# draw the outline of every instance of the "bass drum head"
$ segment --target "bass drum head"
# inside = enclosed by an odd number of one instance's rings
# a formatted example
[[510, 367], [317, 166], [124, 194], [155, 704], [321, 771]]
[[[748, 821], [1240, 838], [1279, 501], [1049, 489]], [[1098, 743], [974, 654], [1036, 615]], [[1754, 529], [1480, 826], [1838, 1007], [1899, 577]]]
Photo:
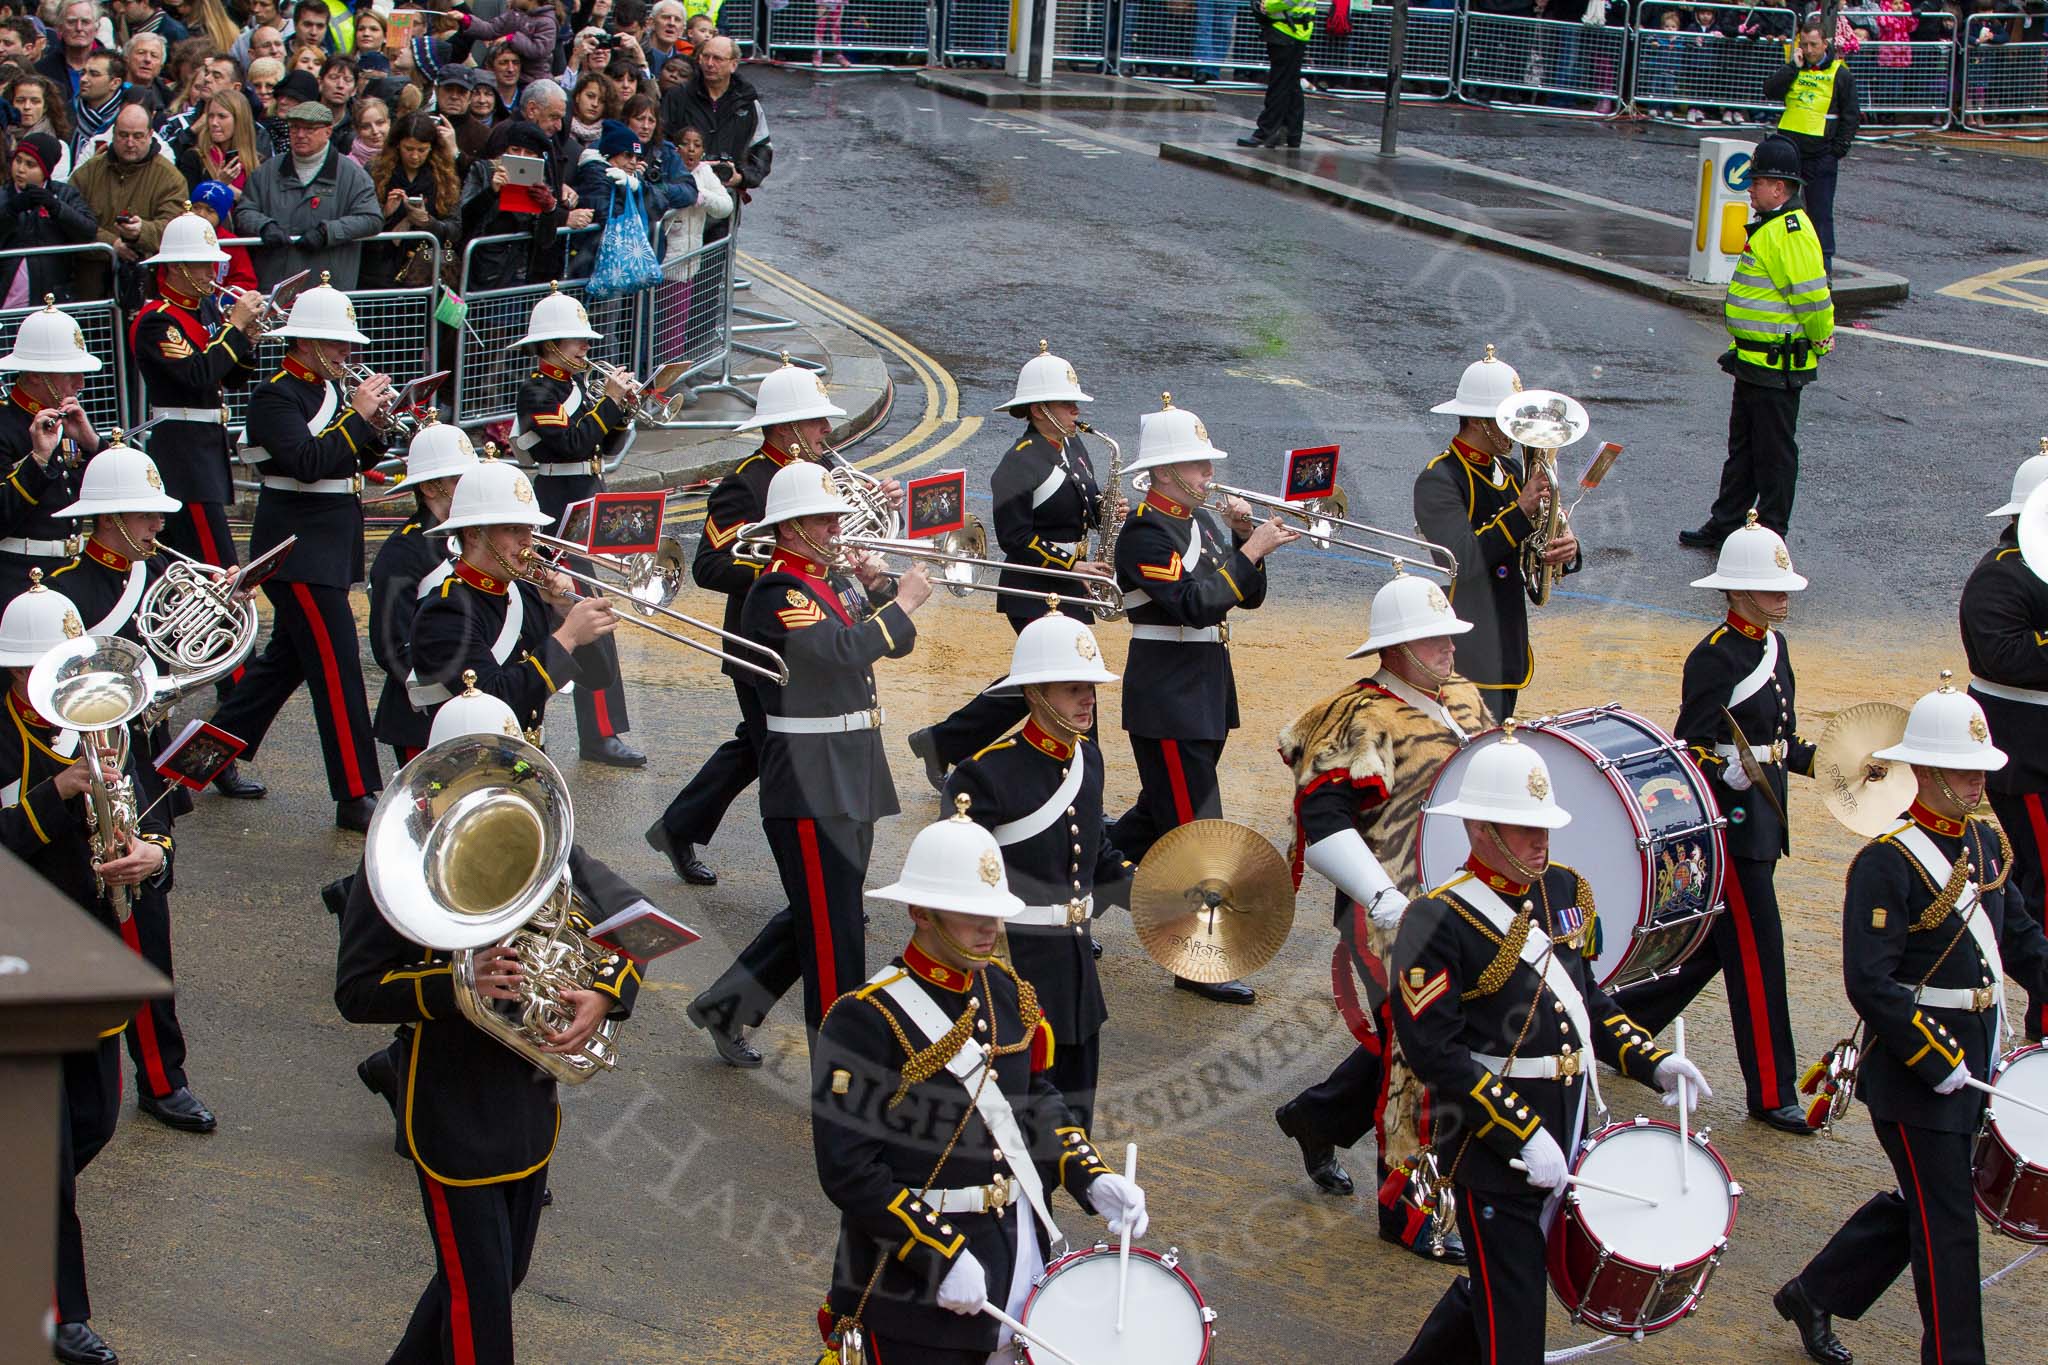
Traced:
[[[1570, 1193], [1582, 1222], [1604, 1250], [1642, 1267], [1689, 1266], [1709, 1255], [1725, 1239], [1735, 1213], [1735, 1197], [1725, 1168], [1710, 1151], [1695, 1141], [1682, 1141], [1676, 1129], [1660, 1124], [1644, 1124], [1618, 1129], [1595, 1139], [1582, 1156], [1576, 1174], [1598, 1183], [1635, 1191], [1658, 1200], [1655, 1206], [1580, 1186]], [[1681, 1182], [1678, 1156], [1683, 1146], [1687, 1185]]]
[[[1124, 1332], [1116, 1332], [1119, 1260], [1116, 1250], [1098, 1247], [1075, 1252], [1054, 1262], [1033, 1290], [1019, 1318], [1055, 1350], [1090, 1365], [1201, 1365], [1208, 1357], [1211, 1332], [1201, 1299], [1189, 1280], [1155, 1254], [1135, 1247], [1130, 1251]], [[1051, 1358], [1026, 1346], [1025, 1357], [1036, 1365], [1055, 1365]]]
[[[1999, 1135], [2018, 1157], [2031, 1166], [2048, 1170], [2048, 1117], [2015, 1104], [1999, 1105], [1994, 1098], [1991, 1105]], [[1995, 1079], [1997, 1087], [2033, 1104], [2048, 1106], [2048, 1048], [2028, 1048], [2014, 1052], [1998, 1070]]]
[[[1551, 860], [1574, 867], [1590, 883], [1601, 924], [1601, 949], [1593, 964], [1595, 979], [1604, 984], [1622, 964], [1640, 922], [1643, 902], [1643, 868], [1638, 826], [1609, 777], [1577, 745], [1548, 730], [1519, 728], [1516, 739], [1537, 748], [1550, 771], [1555, 801], [1573, 816], [1570, 825], [1551, 833]], [[1420, 883], [1425, 889], [1437, 888], [1458, 874], [1471, 852], [1462, 819], [1424, 813], [1419, 837]], [[1498, 729], [1481, 735], [1447, 761], [1433, 785], [1428, 805], [1446, 802], [1454, 798], [1467, 763], [1482, 747], [1499, 742], [1502, 733]]]

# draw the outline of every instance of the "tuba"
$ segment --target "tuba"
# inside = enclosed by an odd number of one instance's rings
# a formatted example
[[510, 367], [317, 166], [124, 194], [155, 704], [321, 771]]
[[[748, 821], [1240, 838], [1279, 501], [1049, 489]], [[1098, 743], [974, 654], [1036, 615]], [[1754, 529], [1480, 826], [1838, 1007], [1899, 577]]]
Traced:
[[1566, 530], [1565, 512], [1558, 482], [1556, 451], [1581, 439], [1591, 427], [1583, 406], [1569, 396], [1547, 389], [1513, 393], [1498, 406], [1494, 419], [1505, 434], [1529, 451], [1531, 473], [1540, 467], [1549, 481], [1550, 491], [1541, 499], [1533, 533], [1525, 539], [1521, 548], [1521, 566], [1526, 594], [1533, 605], [1546, 606], [1562, 571], [1542, 558], [1550, 542]]
[[[591, 921], [567, 874], [574, 833], [573, 809], [565, 780], [542, 752], [516, 736], [466, 735], [429, 748], [401, 769], [380, 801], [367, 834], [363, 869], [374, 901], [391, 926], [414, 943], [451, 954], [453, 987], [460, 1011], [471, 1023], [561, 1084], [578, 1084], [616, 1065], [618, 1020], [608, 1019], [578, 1051], [559, 1055], [544, 1050], [547, 1034], [563, 1029], [574, 1016], [565, 993], [592, 988], [611, 953], [583, 933]], [[496, 945], [514, 950], [525, 975], [523, 996], [516, 1002], [485, 997], [476, 986], [475, 949]]]
[[[32, 668], [27, 685], [27, 699], [36, 712], [78, 732], [84, 753], [102, 756], [118, 773], [110, 783], [103, 777], [96, 762], [88, 765], [87, 825], [95, 863], [105, 863], [124, 855], [133, 839], [139, 819], [133, 784], [126, 774], [129, 723], [149, 711], [157, 684], [154, 668], [146, 649], [120, 636], [82, 635], [50, 650]], [[137, 890], [131, 884], [111, 900], [119, 921], [130, 919]]]

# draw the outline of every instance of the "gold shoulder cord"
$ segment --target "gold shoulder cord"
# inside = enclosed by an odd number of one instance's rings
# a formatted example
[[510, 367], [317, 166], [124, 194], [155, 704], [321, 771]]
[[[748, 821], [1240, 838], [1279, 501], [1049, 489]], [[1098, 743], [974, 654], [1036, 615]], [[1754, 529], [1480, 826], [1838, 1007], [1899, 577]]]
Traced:
[[[1478, 998], [1497, 992], [1505, 983], [1515, 963], [1519, 962], [1519, 942], [1510, 954], [1507, 944], [1525, 936], [1531, 921], [1531, 912], [1527, 908], [1518, 911], [1501, 949], [1482, 974], [1479, 985], [1474, 991], [1461, 994], [1461, 1001]], [[1537, 989], [1513, 1043], [1507, 1052], [1502, 1072], [1503, 1077], [1524, 1044], [1548, 985], [1546, 976], [1540, 969], [1536, 971]], [[1455, 1156], [1442, 1177], [1446, 1184], [1452, 1182], [1473, 1139], [1473, 1133], [1468, 1129]], [[1547, 892], [1539, 876], [1535, 888], [1544, 901], [1546, 923], [1550, 922]], [[1490, 987], [1486, 984], [1498, 971], [1498, 980]], [[1504, 954], [1507, 958], [1506, 968], [1502, 967]]]
[[[1530, 929], [1533, 916], [1526, 898], [1521, 909], [1517, 911], [1505, 936], [1500, 939], [1494, 957], [1482, 972], [1474, 987], [1461, 993], [1461, 1002], [1480, 999], [1499, 992], [1506, 984], [1520, 960], [1521, 947]], [[1545, 894], [1545, 909], [1548, 910], [1547, 897], [1538, 882], [1538, 894]]]
[[[1929, 905], [1916, 919], [1910, 928], [1914, 932], [1928, 932], [1939, 926], [1953, 911], [1973, 868], [1970, 845], [1966, 842], [1963, 858], [1954, 863], [1944, 886], [1938, 890]], [[1995, 880], [1980, 885], [1979, 896], [2001, 889], [2010, 877], [2011, 846], [2002, 829], [1992, 826], [1999, 840], [1999, 871]], [[1932, 888], [1932, 882], [1916, 858], [1908, 857], [1908, 861], [1924, 884]]]

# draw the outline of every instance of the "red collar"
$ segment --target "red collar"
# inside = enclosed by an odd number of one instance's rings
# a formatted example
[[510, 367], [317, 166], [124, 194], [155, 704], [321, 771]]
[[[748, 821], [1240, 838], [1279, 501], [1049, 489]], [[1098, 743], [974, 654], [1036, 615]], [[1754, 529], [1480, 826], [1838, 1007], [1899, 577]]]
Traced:
[[55, 730], [59, 728], [56, 723], [41, 716], [25, 698], [16, 690], [10, 689], [7, 694], [7, 703], [9, 711], [18, 721], [30, 727], [43, 730]]
[[1476, 854], [1470, 854], [1463, 867], [1495, 891], [1507, 896], [1519, 897], [1527, 894], [1530, 889], [1530, 884], [1512, 881], [1483, 863]]
[[1745, 637], [1757, 641], [1763, 641], [1768, 635], [1768, 628], [1755, 625], [1732, 610], [1727, 615], [1726, 624]]
[[169, 283], [169, 272], [167, 268], [160, 267], [157, 273], [159, 294], [167, 306], [173, 306], [186, 312], [196, 314], [202, 306], [200, 298], [184, 296]]
[[824, 581], [828, 576], [828, 568], [801, 552], [778, 546], [772, 558], [767, 573], [786, 572], [801, 577]]
[[1147, 491], [1145, 503], [1159, 511], [1176, 518], [1185, 519], [1191, 516], [1191, 508], [1187, 505], [1170, 498], [1155, 484]]
[[902, 958], [905, 968], [920, 979], [955, 993], [965, 993], [973, 983], [972, 975], [957, 970], [929, 956], [913, 941], [905, 950]]
[[1481, 451], [1465, 443], [1461, 439], [1453, 438], [1451, 442], [1451, 448], [1465, 463], [1482, 472], [1491, 472], [1496, 463], [1496, 458], [1490, 453]]
[[1916, 799], [1909, 808], [1908, 815], [1913, 822], [1932, 833], [1952, 837], [1961, 837], [1965, 831], [1966, 821], [1953, 820], [1933, 812]]
[[538, 362], [537, 372], [545, 377], [560, 381], [566, 381], [571, 378], [570, 373], [564, 368], [551, 362]]
[[94, 538], [89, 537], [84, 546], [84, 552], [87, 557], [107, 568], [124, 574], [129, 571], [133, 562], [130, 558], [110, 549]]
[[794, 462], [798, 457], [783, 451], [771, 442], [764, 441], [761, 447], [761, 453], [767, 457], [777, 468], [785, 467]]
[[1037, 749], [1062, 761], [1068, 760], [1075, 752], [1074, 745], [1063, 742], [1041, 728], [1035, 718], [1027, 721], [1022, 733], [1024, 741]]
[[325, 383], [324, 378], [295, 357], [288, 355], [282, 361], [282, 372], [307, 383], [320, 384]]
[[503, 596], [510, 592], [510, 582], [478, 569], [465, 560], [457, 559], [452, 572], [457, 579], [474, 588], [490, 594]]
[[18, 383], [11, 389], [10, 400], [31, 415], [38, 413], [43, 409], [43, 405], [27, 394]]

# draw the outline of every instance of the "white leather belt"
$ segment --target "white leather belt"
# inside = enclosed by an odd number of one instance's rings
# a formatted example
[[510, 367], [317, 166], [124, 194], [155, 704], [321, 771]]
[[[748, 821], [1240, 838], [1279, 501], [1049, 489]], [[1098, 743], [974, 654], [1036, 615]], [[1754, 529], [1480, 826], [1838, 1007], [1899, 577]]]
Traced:
[[17, 537], [0, 538], [0, 552], [32, 557], [47, 558], [68, 557], [75, 552], [70, 548], [70, 541], [61, 539], [52, 540]]
[[1969, 684], [1969, 690], [2005, 700], [2048, 707], [2048, 691], [2025, 688], [1992, 682], [1973, 675]]
[[1020, 1196], [1018, 1184], [999, 1172], [989, 1186], [928, 1190], [920, 1199], [927, 1209], [945, 1215], [992, 1213], [1015, 1204]]
[[1580, 1075], [1583, 1065], [1583, 1054], [1575, 1051], [1556, 1056], [1508, 1058], [1477, 1053], [1471, 1054], [1472, 1060], [1494, 1074], [1511, 1079], [1568, 1080]]
[[261, 480], [262, 487], [284, 491], [309, 494], [355, 495], [361, 492], [364, 480], [359, 476], [343, 479], [328, 479], [305, 482], [282, 476], [264, 475]]
[[536, 462], [535, 477], [580, 477], [602, 474], [603, 456], [594, 456], [587, 460], [563, 462], [559, 461]]
[[[1132, 627], [1132, 639], [1174, 643], [1229, 643], [1228, 625], [1198, 628], [1162, 625], [1137, 624]], [[1125, 596], [1126, 608], [1129, 604], [1129, 597]]]
[[826, 734], [847, 733], [880, 728], [886, 715], [881, 707], [837, 716], [808, 717], [769, 715], [765, 717], [766, 727], [771, 732], [787, 734]]
[[1974, 988], [1955, 988], [1921, 987], [1916, 993], [1916, 1003], [1932, 1007], [1978, 1013], [1994, 1008], [1998, 1000], [2002, 987], [1995, 984]]
[[180, 421], [224, 425], [230, 416], [228, 410], [224, 405], [216, 408], [204, 408], [151, 407], [150, 412], [152, 420]]
[[1051, 905], [1028, 905], [1020, 912], [1006, 920], [1007, 924], [1041, 927], [1059, 927], [1080, 926], [1093, 916], [1093, 899], [1091, 894], [1085, 897]]
[[[1765, 764], [1784, 762], [1789, 748], [1784, 740], [1779, 740], [1770, 745], [1749, 745], [1750, 752], [1757, 762]], [[1725, 761], [1736, 761], [1739, 756], [1738, 747], [1732, 744], [1716, 744], [1713, 751]]]

